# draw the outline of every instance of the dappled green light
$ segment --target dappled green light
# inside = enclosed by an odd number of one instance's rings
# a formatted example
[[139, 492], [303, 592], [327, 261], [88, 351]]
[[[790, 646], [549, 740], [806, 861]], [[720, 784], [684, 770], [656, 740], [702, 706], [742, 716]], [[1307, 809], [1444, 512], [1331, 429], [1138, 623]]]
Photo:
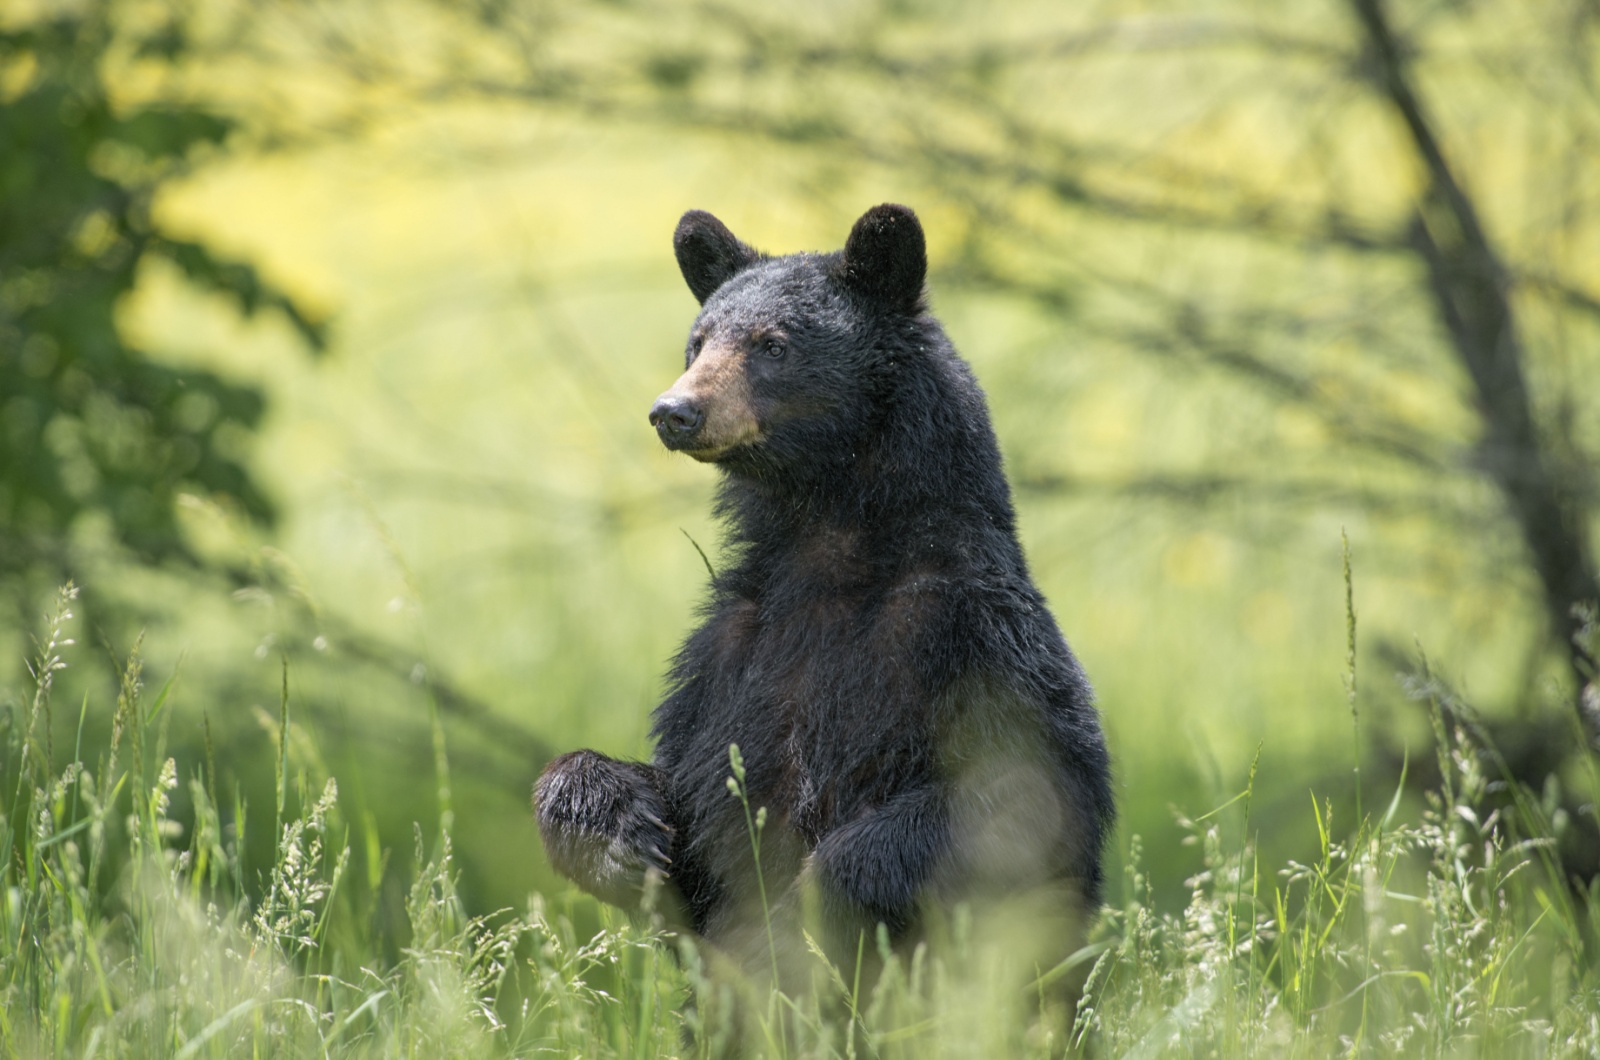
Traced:
[[[663, 671], [720, 556], [709, 471], [660, 452], [644, 415], [678, 371], [693, 304], [671, 262], [671, 223], [704, 206], [774, 253], [839, 245], [853, 217], [877, 201], [910, 202], [928, 226], [931, 302], [989, 394], [1034, 575], [1097, 688], [1121, 788], [1109, 908], [1089, 948], [1051, 984], [1089, 983], [1081, 1006], [1039, 995], [1002, 910], [874, 985], [819, 964], [815, 996], [792, 999], [801, 1055], [1060, 1055], [1077, 1041], [1097, 1055], [1582, 1055], [1596, 1051], [1596, 773], [1578, 719], [1600, 725], [1600, 690], [1553, 622], [1523, 525], [1487, 462], [1492, 436], [1422, 250], [1462, 246], [1375, 71], [1353, 2], [811, 4], [314, 2], [14, 3], [0, 13], [0, 596], [0, 800], [10, 844], [0, 911], [0, 1052], [82, 1054], [689, 1055], [682, 1026], [712, 1021], [715, 961], [564, 890], [546, 865], [526, 804], [532, 780], [558, 746], [642, 755]], [[1579, 0], [1489, 0], [1419, 9], [1388, 3], [1415, 85], [1504, 269], [1538, 442], [1568, 497], [1567, 537], [1600, 551], [1600, 201], [1594, 101], [1597, 24]], [[66, 576], [81, 586], [51, 694], [35, 696], [46, 612]], [[1340, 532], [1351, 542], [1360, 683], [1348, 700]], [[144, 657], [147, 688], [117, 696], [130, 653]]]
[[199, 105], [163, 100], [132, 108], [114, 106], [104, 70], [117, 50], [155, 37], [120, 38], [113, 5], [91, 5], [0, 27], [0, 55], [13, 72], [0, 95], [0, 490], [0, 590], [17, 602], [39, 588], [30, 576], [48, 571], [57, 579], [79, 570], [83, 561], [70, 546], [74, 528], [88, 516], [104, 515], [112, 539], [143, 561], [195, 560], [176, 523], [176, 499], [186, 489], [228, 498], [248, 518], [268, 525], [277, 511], [226, 436], [259, 428], [266, 403], [261, 390], [207, 370], [177, 368], [127, 343], [115, 317], [147, 260], [174, 262], [191, 283], [225, 294], [246, 314], [268, 307], [284, 311], [314, 349], [325, 345], [323, 328], [247, 266], [218, 257], [202, 244], [173, 239], [151, 217], [151, 203], [161, 187], [227, 138], [234, 122]]

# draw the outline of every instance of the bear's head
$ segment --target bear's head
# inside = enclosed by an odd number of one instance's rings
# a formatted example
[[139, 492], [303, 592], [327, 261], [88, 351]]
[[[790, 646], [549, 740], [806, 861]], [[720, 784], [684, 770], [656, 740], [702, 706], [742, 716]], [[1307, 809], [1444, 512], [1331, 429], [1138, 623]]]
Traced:
[[886, 204], [869, 209], [854, 225], [842, 252], [769, 257], [750, 248], [709, 212], [690, 211], [681, 218], [674, 236], [676, 257], [689, 288], [702, 305], [687, 342], [684, 373], [650, 410], [649, 419], [667, 448], [738, 471], [753, 472], [798, 466], [818, 468], [846, 460], [882, 411], [906, 358], [916, 354], [926, 260], [924, 235], [914, 212], [903, 206]]

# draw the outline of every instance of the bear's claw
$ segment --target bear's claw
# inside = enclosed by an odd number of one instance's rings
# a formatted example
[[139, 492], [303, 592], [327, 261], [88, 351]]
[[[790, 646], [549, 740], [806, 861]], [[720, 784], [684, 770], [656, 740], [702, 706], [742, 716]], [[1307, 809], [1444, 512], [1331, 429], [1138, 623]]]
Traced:
[[639, 763], [617, 761], [593, 751], [578, 751], [558, 757], [544, 770], [534, 790], [534, 808], [548, 856], [555, 869], [598, 898], [616, 905], [633, 905], [644, 890], [649, 870], [668, 876], [674, 829], [665, 822], [666, 806], [652, 767]]

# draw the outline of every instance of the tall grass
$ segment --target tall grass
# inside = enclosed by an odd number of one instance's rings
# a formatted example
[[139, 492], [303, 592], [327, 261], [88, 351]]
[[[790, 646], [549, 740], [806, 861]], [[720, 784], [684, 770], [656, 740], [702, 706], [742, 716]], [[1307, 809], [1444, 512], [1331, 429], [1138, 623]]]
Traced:
[[[148, 696], [137, 648], [125, 663], [108, 744], [88, 761], [80, 737], [66, 756], [54, 744], [53, 678], [70, 660], [73, 589], [62, 591], [32, 661], [33, 687], [7, 708], [0, 840], [0, 1049], [8, 1056], [705, 1056], [730, 1042], [730, 994], [739, 987], [688, 941], [668, 937], [653, 918], [606, 913], [592, 938], [576, 931], [571, 894], [489, 917], [468, 917], [457, 894], [448, 817], [437, 835], [416, 834], [415, 870], [405, 884], [403, 938], [387, 937], [374, 879], [352, 885], [351, 838], [335, 781], [290, 774], [293, 729], [286, 690], [277, 721], [276, 853], [270, 865], [245, 861], [246, 805], [220, 799], [214, 762], [182, 763], [165, 754], [173, 681]], [[1133, 836], [1120, 901], [1101, 915], [1085, 948], [1059, 968], [1025, 967], [1027, 922], [958, 910], [948, 940], [905, 956], [870, 938], [861, 945], [881, 950], [881, 975], [815, 960], [812, 990], [801, 996], [769, 995], [745, 1040], [751, 1052], [799, 1057], [1100, 1056], [1594, 1056], [1600, 1053], [1600, 895], [1563, 880], [1553, 845], [1565, 825], [1555, 780], [1537, 793], [1508, 782], [1462, 704], [1423, 666], [1409, 691], [1431, 711], [1440, 784], [1420, 805], [1400, 790], [1373, 816], [1313, 791], [1303, 817], [1316, 854], [1303, 864], [1261, 865], [1251, 812], [1255, 767], [1232, 802], [1182, 823], [1201, 863], [1182, 911], [1154, 908]], [[754, 858], [765, 814], [746, 804]], [[179, 821], [171, 807], [181, 784], [193, 809]], [[105, 708], [86, 699], [78, 706], [78, 734], [89, 711]], [[735, 757], [729, 796], [744, 798]], [[383, 858], [367, 858], [368, 875], [385, 872]], [[1052, 988], [1081, 980], [1081, 996]]]

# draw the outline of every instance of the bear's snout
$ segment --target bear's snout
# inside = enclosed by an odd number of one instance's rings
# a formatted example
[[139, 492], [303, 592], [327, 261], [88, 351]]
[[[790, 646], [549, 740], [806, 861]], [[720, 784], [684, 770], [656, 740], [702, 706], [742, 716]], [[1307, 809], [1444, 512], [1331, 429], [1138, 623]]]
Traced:
[[656, 400], [648, 417], [667, 449], [684, 453], [701, 462], [718, 462], [736, 448], [760, 441], [761, 433], [753, 406], [750, 383], [745, 370], [745, 354], [739, 346], [721, 341], [707, 343], [676, 383]]
[[705, 420], [703, 412], [692, 399], [669, 393], [657, 399], [649, 412], [649, 421], [656, 430], [663, 443], [670, 449], [688, 448]]

